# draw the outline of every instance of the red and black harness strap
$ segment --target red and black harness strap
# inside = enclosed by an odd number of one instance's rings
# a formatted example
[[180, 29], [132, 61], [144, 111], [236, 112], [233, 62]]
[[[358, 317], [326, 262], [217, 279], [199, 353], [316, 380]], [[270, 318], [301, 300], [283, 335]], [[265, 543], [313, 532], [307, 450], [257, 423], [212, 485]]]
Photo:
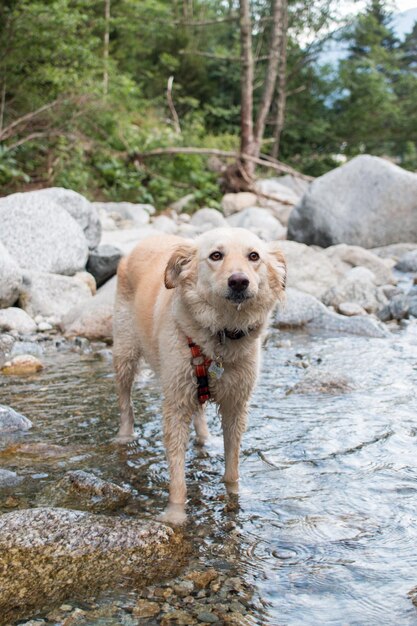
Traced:
[[194, 343], [191, 338], [187, 337], [188, 344], [190, 348], [192, 357], [192, 363], [194, 366], [198, 385], [197, 394], [199, 403], [203, 404], [210, 398], [210, 394], [208, 380], [208, 369], [212, 361], [213, 360], [207, 358], [202, 354], [200, 346]]

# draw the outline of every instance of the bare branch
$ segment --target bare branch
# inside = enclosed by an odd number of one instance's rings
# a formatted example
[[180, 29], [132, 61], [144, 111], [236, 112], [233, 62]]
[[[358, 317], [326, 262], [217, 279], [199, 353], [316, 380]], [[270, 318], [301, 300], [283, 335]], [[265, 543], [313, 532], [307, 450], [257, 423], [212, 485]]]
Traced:
[[[252, 154], [254, 139], [253, 130], [253, 92], [254, 70], [252, 48], [252, 30], [250, 8], [250, 4], [249, 0], [240, 0], [240, 28], [241, 50], [241, 154]], [[248, 172], [249, 175], [254, 172]]]
[[47, 130], [49, 131], [44, 131], [34, 132], [24, 137], [12, 144], [6, 146], [6, 150], [9, 151], [14, 149], [32, 140], [41, 138], [45, 137], [62, 136], [66, 134], [60, 131], [53, 131]]
[[[163, 23], [168, 24], [166, 23], [172, 24], [178, 26], [197, 27], [203, 27], [213, 25], [217, 25], [230, 22], [237, 21], [239, 20], [239, 14], [232, 14], [232, 15], [219, 18], [215, 18], [206, 20], [192, 21], [187, 21], [183, 19], [180, 19], [168, 22], [164, 19]], [[253, 23], [258, 24], [265, 23], [271, 21], [271, 17], [263, 17]]]
[[295, 203], [282, 198], [280, 198], [276, 195], [273, 195], [261, 192], [255, 187], [257, 186], [253, 186], [248, 188], [248, 191], [250, 191], [255, 194], [259, 197], [270, 200], [272, 200], [281, 204], [289, 206], [293, 206], [294, 204]]
[[109, 75], [109, 42], [110, 20], [110, 4], [111, 0], [105, 0], [105, 8], [104, 12], [105, 24], [103, 42], [103, 90], [105, 97], [108, 93]]
[[254, 136], [255, 145], [259, 148], [265, 129], [266, 119], [271, 106], [275, 86], [278, 70], [280, 46], [283, 36], [283, 26], [281, 18], [282, 14], [282, 4], [283, 0], [274, 0], [273, 17], [273, 24], [270, 43], [270, 56], [266, 70], [266, 74], [262, 96], [255, 127]]
[[0, 101], [0, 137], [1, 135], [3, 126], [5, 109], [6, 93], [6, 77], [4, 76], [2, 84], [2, 87]]
[[209, 53], [201, 51], [191, 50], [183, 50], [179, 52], [181, 55], [190, 56], [197, 56], [214, 59], [222, 61], [233, 62], [240, 62], [242, 58], [238, 57], [234, 57], [226, 55], [220, 55], [213, 53]]
[[19, 118], [4, 128], [0, 135], [0, 141], [4, 141], [13, 135], [13, 131], [19, 126], [29, 121], [48, 110], [52, 109], [62, 101], [59, 99], [57, 99], [52, 102], [44, 105], [38, 109], [27, 114]]
[[257, 157], [243, 153], [231, 151], [227, 151], [216, 149], [189, 147], [169, 147], [165, 148], [159, 148], [143, 153], [135, 153], [129, 158], [133, 159], [143, 159], [166, 155], [184, 154], [207, 155], [212, 155], [227, 158], [236, 159], [242, 161], [248, 161], [263, 167], [268, 167], [276, 171], [309, 181], [313, 180], [313, 178], [299, 172], [292, 167], [268, 157], [269, 159]]
[[[284, 127], [286, 106], [287, 99], [290, 94], [287, 91], [287, 79], [286, 75], [287, 71], [287, 40], [288, 18], [288, 9], [287, 0], [282, 0], [282, 20], [283, 36], [281, 42], [281, 58], [278, 76], [278, 95], [277, 102], [276, 125], [274, 136], [274, 144], [272, 148], [272, 155], [274, 159], [278, 158], [280, 147], [281, 136]], [[305, 88], [303, 85], [300, 91], [301, 91]], [[297, 93], [296, 89], [293, 93]]]
[[230, 16], [219, 18], [210, 19], [208, 20], [194, 21], [176, 20], [170, 23], [177, 25], [195, 27], [204, 27], [210, 25], [216, 25], [229, 22], [236, 21], [239, 19], [239, 16], [236, 14]]
[[178, 115], [175, 108], [173, 101], [172, 94], [172, 89], [174, 78], [174, 76], [170, 76], [168, 80], [167, 87], [167, 98], [168, 104], [173, 120], [174, 124], [175, 132], [180, 135], [181, 133], [181, 129]]

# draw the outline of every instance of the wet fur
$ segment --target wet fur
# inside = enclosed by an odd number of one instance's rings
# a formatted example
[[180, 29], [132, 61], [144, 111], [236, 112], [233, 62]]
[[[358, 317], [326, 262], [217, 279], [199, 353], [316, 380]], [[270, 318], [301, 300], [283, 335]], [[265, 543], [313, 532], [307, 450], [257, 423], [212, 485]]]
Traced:
[[[213, 359], [220, 356], [224, 367], [222, 379], [210, 383], [211, 396], [218, 406], [222, 420], [225, 454], [225, 482], [233, 490], [238, 480], [240, 442], [246, 428], [248, 404], [259, 370], [261, 342], [271, 311], [284, 294], [286, 269], [284, 257], [275, 243], [267, 244], [245, 229], [213, 229], [193, 241], [165, 234], [144, 240], [119, 265], [114, 320], [114, 360], [121, 416], [118, 439], [124, 441], [134, 437], [134, 417], [131, 399], [131, 390], [140, 359], [144, 358], [160, 378], [163, 395], [163, 416], [164, 440], [170, 473], [169, 505], [165, 516], [168, 521], [178, 522], [183, 520], [186, 491], [184, 468], [190, 425], [193, 419], [198, 442], [202, 445], [209, 436], [203, 409], [199, 404], [187, 336], [200, 346], [206, 357]], [[239, 305], [227, 299], [227, 279], [235, 271], [246, 273], [250, 280], [248, 300]], [[216, 334], [225, 328], [245, 330], [248, 335], [236, 341], [228, 339], [221, 345]], [[216, 264], [209, 259], [210, 252], [218, 249], [224, 250], [224, 259]], [[261, 255], [258, 264], [248, 260], [248, 254], [253, 249]]]

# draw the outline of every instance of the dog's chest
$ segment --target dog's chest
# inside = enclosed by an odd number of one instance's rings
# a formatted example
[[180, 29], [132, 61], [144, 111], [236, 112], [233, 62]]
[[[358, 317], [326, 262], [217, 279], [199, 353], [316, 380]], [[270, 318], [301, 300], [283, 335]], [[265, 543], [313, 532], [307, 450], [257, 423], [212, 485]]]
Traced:
[[227, 364], [220, 363], [214, 371], [212, 376], [208, 375], [208, 383], [210, 394], [210, 400], [216, 403], [220, 403], [225, 400], [229, 399], [235, 395], [240, 395], [241, 389], [246, 386], [251, 378], [250, 387], [253, 383], [253, 376], [250, 368], [241, 363]]

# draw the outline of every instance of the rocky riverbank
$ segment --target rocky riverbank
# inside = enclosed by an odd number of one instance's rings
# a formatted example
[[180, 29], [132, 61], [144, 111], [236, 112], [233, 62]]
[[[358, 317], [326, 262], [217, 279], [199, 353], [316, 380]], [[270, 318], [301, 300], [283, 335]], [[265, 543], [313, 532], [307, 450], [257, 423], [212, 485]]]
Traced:
[[[371, 157], [360, 157], [313, 182], [309, 187], [290, 177], [257, 181], [257, 193], [226, 194], [221, 209], [203, 208], [190, 215], [188, 211], [189, 195], [158, 216], [153, 206], [124, 203], [90, 203], [81, 195], [66, 189], [48, 189], [0, 198], [0, 384], [19, 387], [15, 406], [11, 400], [0, 405], [0, 432], [4, 446], [0, 452], [0, 489], [5, 497], [0, 526], [4, 579], [0, 586], [0, 613], [9, 619], [28, 618], [43, 610], [41, 623], [86, 624], [96, 610], [95, 619], [134, 625], [143, 619], [162, 624], [223, 623], [245, 624], [253, 602], [251, 590], [233, 573], [217, 569], [188, 567], [175, 579], [169, 565], [179, 565], [185, 549], [181, 539], [167, 527], [137, 521], [141, 494], [129, 482], [99, 475], [88, 461], [92, 443], [72, 444], [67, 423], [63, 428], [67, 442], [46, 437], [37, 410], [24, 414], [20, 381], [26, 381], [35, 405], [44, 390], [36, 382], [47, 378], [54, 365], [77, 357], [94, 370], [102, 363], [107, 377], [111, 368], [111, 323], [118, 261], [141, 239], [162, 231], [192, 238], [214, 226], [237, 226], [251, 229], [266, 240], [279, 239], [288, 262], [287, 304], [274, 314], [273, 327], [282, 331], [302, 329], [332, 337], [350, 335], [353, 340], [392, 342], [393, 332], [417, 317], [417, 175], [406, 173], [388, 162]], [[284, 392], [288, 395], [353, 393], [357, 386], [347, 375], [315, 370]], [[134, 580], [136, 595], [122, 606], [112, 601], [98, 608], [65, 604], [66, 598], [82, 596], [83, 585], [92, 594], [106, 589], [113, 578]], [[116, 408], [99, 457], [119, 455], [109, 445], [116, 420]], [[32, 497], [27, 496], [28, 481], [42, 481], [45, 475], [47, 484]], [[73, 395], [71, 421], [83, 411]], [[157, 579], [172, 576], [168, 584], [146, 584], [154, 574]], [[109, 535], [110, 539], [90, 550], [94, 537]], [[63, 565], [59, 575], [54, 577], [58, 555]], [[297, 367], [311, 367], [304, 357], [297, 362]], [[27, 568], [36, 556], [40, 567]], [[236, 531], [230, 520], [226, 536]], [[97, 585], [87, 585], [87, 578], [96, 578]], [[127, 531], [135, 526], [135, 541]], [[37, 596], [32, 593], [37, 584], [42, 591]], [[87, 390], [82, 400], [85, 406], [89, 402]], [[145, 548], [139, 537], [150, 538]], [[95, 378], [91, 386], [102, 384]]]
[[[285, 308], [276, 314], [275, 323], [279, 326], [296, 327], [310, 325], [348, 333], [384, 337], [391, 327], [380, 322], [397, 322], [417, 315], [417, 288], [413, 284], [417, 271], [417, 207], [417, 176], [375, 157], [363, 156], [313, 182], [310, 186], [288, 176], [258, 181], [258, 193], [225, 194], [221, 211], [205, 207], [190, 215], [187, 211], [190, 195], [157, 216], [153, 206], [124, 203], [91, 203], [73, 191], [57, 188], [12, 195], [0, 199], [0, 367], [10, 368], [9, 360], [21, 355], [21, 344], [13, 349], [14, 342], [41, 342], [57, 334], [111, 342], [112, 308], [116, 284], [114, 276], [121, 256], [127, 253], [144, 237], [163, 232], [192, 238], [213, 227], [236, 226], [250, 229], [266, 240], [280, 240], [288, 262], [288, 300]], [[362, 239], [354, 233], [364, 232], [366, 223], [366, 236]], [[312, 240], [310, 232], [320, 233], [320, 237]], [[18, 363], [18, 371], [23, 371], [25, 364]], [[321, 249], [316, 242], [327, 245]], [[37, 367], [33, 362], [26, 367]]]

